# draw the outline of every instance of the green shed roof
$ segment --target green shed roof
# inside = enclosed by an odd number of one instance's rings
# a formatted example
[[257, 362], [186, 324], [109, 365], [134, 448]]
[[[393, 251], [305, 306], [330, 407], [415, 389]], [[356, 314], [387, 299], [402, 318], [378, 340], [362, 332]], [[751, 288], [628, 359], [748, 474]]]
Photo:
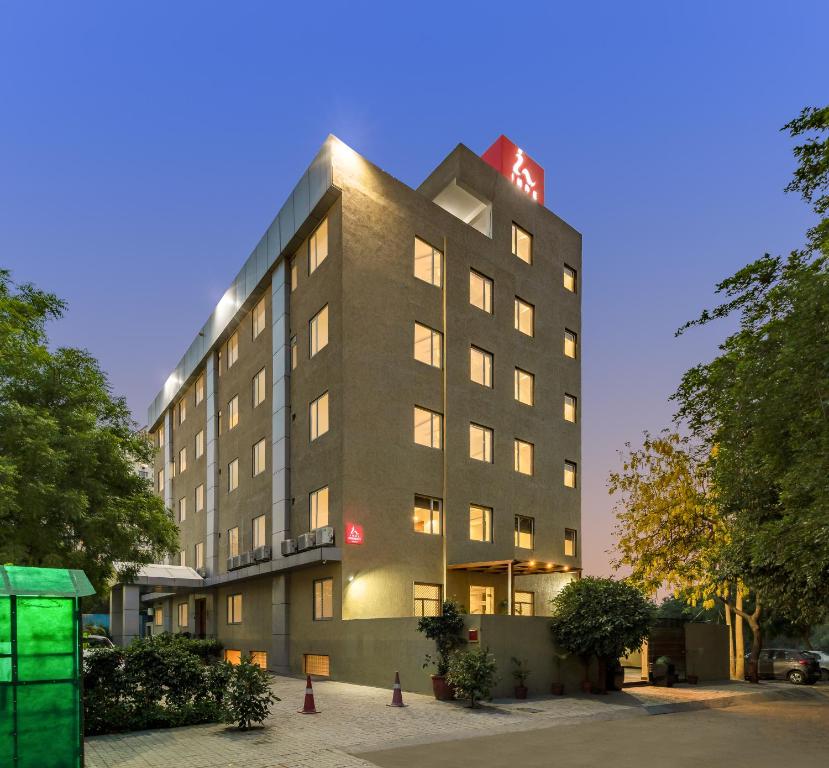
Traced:
[[0, 598], [12, 595], [33, 596], [79, 597], [95, 594], [95, 591], [84, 572], [80, 570], [60, 569], [6, 565], [0, 567]]

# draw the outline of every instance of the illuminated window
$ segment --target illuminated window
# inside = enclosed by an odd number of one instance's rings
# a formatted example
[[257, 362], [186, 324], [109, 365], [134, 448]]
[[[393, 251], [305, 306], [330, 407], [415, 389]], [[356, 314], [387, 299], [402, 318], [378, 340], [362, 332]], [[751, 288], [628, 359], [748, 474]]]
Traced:
[[163, 607], [160, 605], [154, 608], [153, 617], [155, 626], [163, 626]]
[[523, 616], [534, 616], [534, 593], [525, 591], [515, 591], [513, 598], [513, 611], [514, 615]]
[[239, 353], [238, 336], [238, 332], [234, 332], [227, 341], [227, 368], [229, 369], [237, 362]]
[[327, 620], [333, 618], [333, 581], [332, 577], [313, 581], [314, 598], [313, 609], [313, 620]]
[[493, 355], [490, 353], [471, 345], [470, 350], [470, 379], [474, 382], [486, 387], [492, 387]]
[[310, 333], [309, 334], [310, 357], [314, 356], [328, 344], [329, 339], [328, 316], [328, 305], [325, 305], [311, 320], [309, 326]]
[[257, 476], [265, 470], [265, 463], [266, 440], [263, 438], [252, 446], [252, 475]]
[[490, 314], [493, 312], [493, 281], [489, 278], [471, 269], [470, 274], [470, 304]]
[[189, 619], [189, 606], [186, 602], [184, 603], [179, 603], [177, 607], [178, 607], [178, 627], [187, 627]]
[[187, 468], [187, 451], [186, 447], [182, 447], [179, 452], [178, 461], [178, 470], [179, 474], [183, 473]]
[[490, 586], [480, 586], [470, 585], [469, 592], [470, 597], [469, 604], [470, 614], [494, 614], [494, 587]]
[[195, 489], [195, 511], [196, 513], [200, 512], [204, 510], [204, 484], [199, 484]]
[[238, 395], [235, 395], [228, 403], [227, 409], [228, 419], [228, 430], [231, 430], [237, 426], [239, 422], [239, 402]]
[[205, 431], [201, 430], [196, 433], [195, 438], [195, 458], [198, 459], [204, 454], [204, 432]]
[[298, 348], [297, 337], [293, 336], [290, 341], [291, 359], [291, 369], [294, 370], [297, 368], [298, 362]]
[[514, 439], [514, 468], [516, 472], [527, 475], [533, 475], [534, 448], [533, 444], [519, 439]]
[[157, 474], [157, 478], [158, 492], [161, 493], [164, 491], [164, 482], [165, 484], [164, 471], [160, 469]]
[[414, 257], [414, 273], [415, 277], [439, 288], [442, 284], [442, 252], [416, 237], [415, 238]]
[[232, 665], [237, 665], [241, 663], [241, 651], [233, 649], [224, 649], [224, 661]]
[[204, 557], [204, 542], [200, 542], [195, 545], [194, 550], [195, 569], [203, 569], [205, 564]]
[[179, 410], [179, 424], [184, 423], [186, 419], [186, 399], [182, 399], [179, 403], [178, 412]]
[[223, 411], [220, 409], [218, 409], [216, 418], [217, 418], [218, 433], [220, 436], [223, 432]]
[[515, 547], [526, 549], [532, 549], [534, 544], [534, 518], [520, 515], [515, 515], [515, 528], [514, 543]]
[[298, 281], [298, 269], [296, 261], [296, 256], [290, 260], [290, 289], [292, 292], [297, 289]]
[[310, 439], [313, 441], [329, 431], [329, 399], [327, 391], [318, 398], [310, 403], [309, 409], [310, 415]]
[[163, 425], [160, 425], [156, 433], [157, 437], [157, 444], [159, 448], [164, 447], [165, 443], [165, 429]]
[[565, 461], [564, 466], [564, 485], [569, 488], [576, 488], [577, 482], [577, 467], [576, 463], [569, 461]]
[[565, 393], [564, 398], [564, 420], [575, 423], [577, 419], [577, 397]]
[[413, 520], [415, 532], [440, 535], [441, 531], [441, 501], [438, 499], [424, 496], [416, 495], [414, 499], [414, 509]]
[[328, 223], [326, 217], [320, 224], [311, 236], [309, 240], [309, 275], [313, 273], [327, 257], [329, 249], [328, 234]]
[[238, 458], [237, 458], [228, 463], [228, 492], [232, 492], [238, 488], [238, 471], [239, 467]]
[[512, 253], [520, 259], [528, 264], [532, 264], [532, 236], [527, 232], [513, 223], [512, 228]]
[[252, 545], [254, 549], [265, 545], [266, 541], [266, 516], [263, 514], [256, 517], [252, 520]]
[[564, 336], [564, 355], [571, 358], [577, 358], [577, 336], [575, 332], [565, 329]]
[[492, 462], [493, 430], [483, 426], [474, 424], [470, 424], [469, 430], [470, 444], [470, 458], [485, 462]]
[[414, 322], [414, 358], [421, 362], [434, 367], [440, 368], [442, 364], [442, 334], [439, 332], [419, 323]]
[[303, 674], [307, 675], [322, 676], [329, 676], [330, 672], [330, 657], [327, 655], [311, 654], [303, 654]]
[[239, 528], [236, 526], [228, 530], [228, 557], [235, 557], [239, 555]]
[[255, 665], [263, 669], [267, 669], [267, 652], [263, 651], [250, 651], [250, 662]]
[[179, 499], [178, 506], [178, 518], [179, 522], [185, 521], [187, 516], [186, 504], [187, 500], [186, 496], [184, 496]]
[[564, 545], [564, 556], [575, 557], [577, 554], [577, 531], [574, 529], [565, 528]]
[[265, 401], [266, 395], [266, 371], [264, 367], [252, 378], [252, 396], [253, 408]]
[[195, 404], [198, 405], [204, 400], [205, 388], [205, 382], [204, 373], [197, 378], [195, 386]]
[[419, 583], [415, 582], [413, 587], [414, 607], [414, 615], [418, 617], [429, 616], [437, 616], [441, 615], [441, 585], [435, 584]]
[[575, 293], [577, 290], [577, 273], [575, 269], [565, 264], [563, 270], [563, 284], [565, 289]]
[[227, 623], [229, 624], [238, 624], [242, 623], [242, 616], [243, 598], [241, 594], [233, 594], [226, 597]]
[[515, 298], [514, 321], [514, 325], [517, 330], [526, 335], [530, 336], [534, 336], [534, 306], [517, 297]]
[[184, 550], [180, 550], [179, 553], [179, 565], [183, 567], [186, 566], [186, 554]]
[[310, 524], [311, 530], [329, 525], [329, 488], [326, 486], [312, 492], [309, 496]]
[[534, 405], [534, 374], [515, 367], [514, 378], [514, 396], [517, 401], [523, 404], [531, 406]]
[[424, 446], [439, 449], [442, 447], [442, 415], [438, 413], [416, 406], [414, 408], [414, 443]]
[[266, 315], [265, 300], [263, 297], [255, 306], [252, 313], [252, 330], [253, 338], [256, 339], [261, 334], [265, 327]]
[[476, 505], [470, 505], [469, 510], [469, 539], [473, 541], [488, 542], [492, 541], [492, 508]]

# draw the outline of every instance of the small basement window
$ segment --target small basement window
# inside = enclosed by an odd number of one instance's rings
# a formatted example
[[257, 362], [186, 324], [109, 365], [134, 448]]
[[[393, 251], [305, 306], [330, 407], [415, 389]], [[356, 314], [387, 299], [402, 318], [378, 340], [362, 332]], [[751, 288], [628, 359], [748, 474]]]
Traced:
[[492, 204], [465, 187], [458, 185], [457, 180], [453, 179], [433, 200], [436, 204], [487, 236], [492, 238]]
[[326, 676], [330, 676], [330, 658], [328, 655], [304, 654], [303, 659], [303, 674], [309, 675]]

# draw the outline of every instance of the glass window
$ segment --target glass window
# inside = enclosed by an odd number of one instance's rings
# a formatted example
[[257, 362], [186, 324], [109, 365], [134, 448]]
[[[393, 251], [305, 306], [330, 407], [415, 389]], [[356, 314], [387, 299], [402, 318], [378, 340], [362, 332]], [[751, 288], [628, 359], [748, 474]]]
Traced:
[[313, 620], [325, 620], [333, 618], [333, 578], [324, 578], [326, 579], [315, 580], [313, 584], [314, 591]]
[[182, 447], [179, 452], [178, 463], [178, 470], [179, 474], [183, 473], [187, 468], [187, 451], [186, 447]]
[[516, 472], [527, 475], [533, 475], [534, 448], [533, 444], [516, 438], [514, 441], [514, 468]]
[[243, 598], [241, 594], [227, 595], [227, 624], [238, 624], [242, 623], [242, 610]]
[[222, 409], [218, 409], [216, 417], [217, 421], [218, 434], [221, 435], [224, 429], [223, 424], [223, 413]]
[[477, 460], [492, 463], [492, 458], [493, 430], [483, 426], [474, 424], [470, 424], [469, 430], [470, 442], [470, 458]]
[[577, 336], [575, 332], [565, 329], [564, 336], [564, 355], [571, 358], [577, 358]]
[[413, 590], [414, 604], [414, 615], [418, 617], [429, 616], [439, 616], [441, 613], [441, 585], [435, 584], [419, 583], [415, 582]]
[[329, 249], [328, 232], [328, 223], [326, 217], [320, 224], [311, 236], [309, 240], [309, 275], [313, 273], [327, 257]]
[[266, 371], [264, 367], [252, 379], [252, 394], [253, 408], [265, 401], [266, 393]]
[[156, 434], [157, 436], [157, 444], [159, 448], [164, 447], [165, 443], [165, 429], [162, 423], [159, 427]]
[[196, 405], [200, 404], [204, 399], [204, 395], [205, 391], [204, 387], [205, 383], [204, 373], [197, 378], [195, 386], [195, 401]]
[[291, 369], [294, 370], [297, 368], [298, 362], [298, 350], [297, 337], [293, 336], [290, 341], [291, 359]]
[[199, 430], [195, 436], [195, 458], [198, 459], [204, 454], [204, 430]]
[[195, 544], [194, 551], [195, 569], [203, 569], [205, 564], [204, 557], [204, 542], [199, 542]]
[[529, 336], [534, 336], [534, 306], [517, 297], [515, 299], [514, 324], [515, 328], [522, 333]]
[[512, 226], [512, 253], [520, 259], [528, 264], [532, 264], [532, 236], [527, 232], [513, 223]]
[[178, 604], [178, 626], [183, 627], [188, 627], [189, 611], [189, 607], [188, 603], [184, 602]]
[[428, 447], [440, 449], [442, 446], [442, 415], [438, 413], [420, 407], [414, 406], [414, 439], [415, 443]]
[[470, 274], [470, 304], [490, 314], [493, 312], [493, 281], [489, 278], [471, 269]]
[[565, 528], [564, 545], [564, 556], [576, 557], [577, 553], [577, 531], [574, 529]]
[[424, 496], [416, 495], [414, 499], [414, 509], [413, 520], [415, 532], [440, 535], [441, 531], [441, 501], [438, 499]]
[[513, 611], [514, 615], [525, 616], [534, 616], [534, 592], [515, 591], [513, 599]]
[[203, 511], [204, 507], [204, 485], [200, 483], [195, 489], [195, 510], [197, 513]]
[[470, 614], [494, 614], [494, 587], [488, 586], [480, 586], [470, 585]]
[[266, 440], [263, 438], [252, 446], [252, 475], [257, 476], [265, 470]]
[[311, 530], [329, 525], [329, 488], [326, 486], [312, 492], [309, 496], [310, 524]]
[[566, 394], [564, 396], [564, 420], [575, 423], [577, 419], [577, 399], [574, 395]]
[[228, 492], [231, 492], [238, 488], [238, 458], [228, 463]]
[[573, 462], [569, 461], [565, 461], [564, 466], [564, 486], [571, 488], [576, 488], [577, 480], [577, 465]]
[[159, 470], [157, 474], [157, 480], [158, 492], [163, 494], [164, 490], [164, 486], [165, 482], [164, 477], [164, 470]]
[[470, 346], [470, 379], [474, 382], [486, 387], [492, 387], [493, 358], [492, 354], [474, 346]]
[[442, 284], [442, 252], [420, 239], [416, 237], [414, 251], [414, 273], [415, 277], [439, 288]]
[[228, 557], [235, 557], [239, 555], [239, 528], [236, 526], [228, 530]]
[[163, 607], [159, 605], [154, 608], [153, 617], [155, 626], [163, 626]]
[[514, 398], [519, 402], [530, 406], [534, 406], [534, 375], [519, 368], [515, 368], [514, 381]]
[[328, 314], [328, 305], [326, 305], [311, 319], [310, 324], [309, 342], [310, 346], [310, 357], [314, 356], [327, 345], [329, 340]]
[[237, 394], [228, 403], [227, 411], [228, 417], [228, 429], [231, 430], [237, 426], [239, 422], [239, 399]]
[[265, 321], [266, 317], [265, 310], [265, 300], [263, 297], [255, 306], [252, 313], [252, 330], [253, 338], [256, 339], [261, 334], [265, 327]]
[[263, 651], [256, 651], [252, 650], [250, 653], [250, 662], [255, 665], [263, 669], [267, 669], [267, 658], [268, 660], [267, 652]]
[[515, 538], [514, 543], [515, 547], [526, 549], [532, 549], [534, 544], [534, 518], [520, 515], [515, 515]]
[[575, 293], [577, 290], [577, 273], [575, 269], [565, 264], [563, 271], [563, 284], [565, 289]]
[[241, 650], [235, 649], [225, 649], [223, 652], [223, 657], [225, 662], [232, 665], [237, 665], [241, 663], [241, 656], [242, 658]]
[[419, 361], [434, 367], [440, 368], [442, 364], [442, 334], [439, 332], [419, 323], [414, 322], [414, 358]]
[[178, 404], [179, 418], [179, 424], [184, 423], [186, 419], [186, 399], [182, 399]]
[[330, 658], [328, 655], [314, 654], [303, 654], [303, 674], [327, 677], [330, 673]]
[[238, 332], [234, 332], [227, 341], [227, 369], [231, 368], [237, 361], [239, 352], [238, 339]]
[[184, 550], [180, 550], [179, 553], [179, 565], [183, 567], [186, 566], [186, 554]]
[[187, 511], [186, 506], [187, 499], [185, 495], [179, 499], [178, 506], [178, 518], [179, 522], [185, 521], [187, 516]]
[[266, 541], [266, 515], [262, 514], [252, 519], [252, 545], [254, 549], [265, 545]]
[[329, 412], [328, 393], [326, 392], [311, 403], [309, 407], [310, 413], [310, 439], [314, 440], [328, 432], [329, 428]]
[[469, 510], [469, 537], [471, 541], [492, 542], [492, 508], [476, 505], [470, 505]]
[[298, 281], [298, 269], [296, 261], [296, 256], [290, 260], [290, 289], [292, 292], [297, 289]]

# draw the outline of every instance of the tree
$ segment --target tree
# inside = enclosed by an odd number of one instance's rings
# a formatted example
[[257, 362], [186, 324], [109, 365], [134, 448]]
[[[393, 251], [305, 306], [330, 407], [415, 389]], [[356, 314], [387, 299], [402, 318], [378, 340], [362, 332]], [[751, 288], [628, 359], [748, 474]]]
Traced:
[[171, 515], [146, 481], [133, 470], [136, 462], [152, 462], [153, 449], [146, 437], [138, 433], [123, 398], [113, 396], [106, 376], [88, 352], [70, 348], [49, 349], [45, 324], [62, 316], [66, 306], [60, 299], [29, 284], [15, 285], [8, 271], [0, 270], [0, 562], [83, 569], [99, 591], [105, 590], [117, 562], [125, 563], [127, 577], [142, 565], [156, 561], [177, 549], [177, 531]]
[[423, 667], [433, 664], [436, 666], [436, 674], [441, 677], [447, 674], [451, 654], [465, 642], [462, 636], [464, 621], [457, 604], [452, 601], [445, 601], [442, 606], [442, 614], [437, 616], [422, 616], [418, 622], [418, 631], [424, 633], [427, 638], [435, 641], [437, 657], [427, 656]]
[[469, 708], [474, 708], [476, 700], [489, 698], [491, 690], [496, 682], [497, 665], [494, 656], [490, 654], [488, 649], [479, 648], [469, 651], [455, 653], [449, 660], [447, 675], [447, 683], [452, 686], [457, 696], [469, 700]]
[[616, 660], [632, 651], [640, 649], [652, 625], [655, 608], [637, 587], [625, 581], [594, 577], [585, 577], [567, 584], [553, 599], [551, 629], [554, 641], [566, 651], [579, 655], [584, 663], [586, 676], [589, 660], [595, 656], [599, 662], [600, 687], [604, 691], [606, 680], [606, 665], [609, 660]]

